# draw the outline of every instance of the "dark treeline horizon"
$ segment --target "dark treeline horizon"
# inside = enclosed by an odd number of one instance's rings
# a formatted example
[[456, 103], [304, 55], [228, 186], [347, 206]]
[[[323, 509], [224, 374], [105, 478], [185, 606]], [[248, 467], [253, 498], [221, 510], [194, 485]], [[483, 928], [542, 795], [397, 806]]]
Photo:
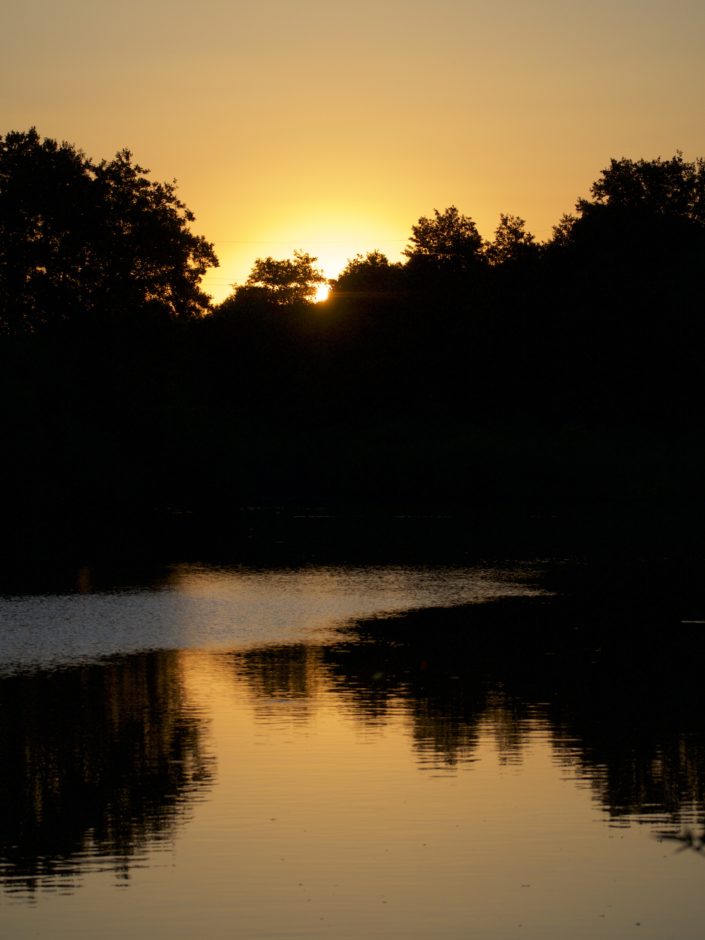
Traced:
[[[640, 533], [666, 520], [674, 538], [695, 541], [703, 513], [703, 273], [705, 269], [705, 166], [702, 160], [614, 160], [544, 245], [537, 243], [517, 216], [503, 215], [493, 241], [483, 241], [472, 220], [452, 206], [414, 225], [403, 263], [391, 263], [379, 252], [356, 256], [336, 280], [326, 303], [310, 302], [321, 276], [312, 257], [300, 251], [287, 261], [260, 258], [247, 282], [222, 303], [210, 308], [197, 282], [215, 258], [211, 245], [189, 233], [190, 214], [168, 186], [149, 182], [126, 151], [110, 163], [85, 163], [69, 145], [48, 146], [35, 135], [7, 135], [0, 149], [0, 354], [5, 452], [0, 489], [7, 536], [4, 552], [84, 552], [128, 532], [192, 532], [194, 526], [229, 528], [245, 507], [326, 507], [334, 511], [443, 508], [481, 529], [503, 533], [559, 517], [569, 529], [578, 515], [596, 538], [611, 538], [604, 524], [619, 517]], [[52, 187], [52, 174], [73, 179], [81, 194], [70, 202]]]

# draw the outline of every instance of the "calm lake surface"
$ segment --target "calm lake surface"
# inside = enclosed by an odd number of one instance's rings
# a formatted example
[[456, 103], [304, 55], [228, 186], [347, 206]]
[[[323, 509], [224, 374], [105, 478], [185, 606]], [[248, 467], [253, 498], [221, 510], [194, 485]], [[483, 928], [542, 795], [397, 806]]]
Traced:
[[702, 938], [705, 853], [697, 850], [705, 816], [705, 713], [702, 688], [702, 608], [671, 590], [644, 599], [656, 579], [594, 587], [606, 600], [587, 611], [579, 599], [566, 601], [551, 575], [557, 566], [537, 563], [458, 568], [360, 567], [254, 570], [182, 565], [118, 586], [81, 570], [69, 591], [0, 596], [0, 930], [7, 938], [313, 938]]

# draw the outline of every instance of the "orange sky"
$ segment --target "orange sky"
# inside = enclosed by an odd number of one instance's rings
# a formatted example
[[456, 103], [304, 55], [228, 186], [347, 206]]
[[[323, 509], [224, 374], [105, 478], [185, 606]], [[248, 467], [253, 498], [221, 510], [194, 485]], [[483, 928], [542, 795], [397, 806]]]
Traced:
[[36, 126], [40, 134], [71, 141], [97, 160], [127, 146], [156, 179], [178, 179], [180, 196], [197, 216], [195, 230], [214, 241], [222, 265], [205, 283], [216, 299], [223, 299], [232, 283], [244, 280], [257, 256], [289, 257], [297, 247], [316, 255], [331, 277], [356, 253], [378, 248], [396, 260], [417, 218], [454, 203], [490, 237], [501, 211], [521, 215], [541, 240], [613, 157], [668, 157], [680, 148], [688, 159], [705, 154], [705, 4], [700, 0], [493, 0], [358, 0], [351, 5], [313, 0], [121, 0], [4, 0], [0, 14], [0, 133]]

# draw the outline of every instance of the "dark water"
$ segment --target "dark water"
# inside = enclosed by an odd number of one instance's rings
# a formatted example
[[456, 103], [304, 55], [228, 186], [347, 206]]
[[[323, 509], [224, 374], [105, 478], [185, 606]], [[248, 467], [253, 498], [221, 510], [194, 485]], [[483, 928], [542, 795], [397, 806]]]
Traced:
[[704, 622], [696, 565], [685, 580], [680, 566], [604, 568], [538, 563], [460, 568], [310, 568], [272, 571], [183, 566], [113, 587], [82, 570], [71, 591], [0, 598], [0, 922], [7, 937], [379, 937], [701, 937], [705, 860], [698, 838], [705, 823], [705, 713], [701, 674]]

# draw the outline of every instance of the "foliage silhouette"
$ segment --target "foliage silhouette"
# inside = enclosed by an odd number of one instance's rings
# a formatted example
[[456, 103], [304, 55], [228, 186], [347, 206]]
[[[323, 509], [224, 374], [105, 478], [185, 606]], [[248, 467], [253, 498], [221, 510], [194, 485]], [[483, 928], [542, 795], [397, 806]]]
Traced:
[[339, 296], [372, 297], [391, 294], [403, 290], [403, 267], [401, 263], [390, 263], [387, 257], [378, 250], [373, 250], [364, 255], [359, 254], [349, 261], [332, 284], [334, 293]]
[[13, 132], [0, 139], [0, 331], [7, 333], [32, 332], [67, 321], [80, 322], [142, 316], [188, 318], [202, 315], [208, 308], [208, 298], [197, 285], [207, 269], [218, 263], [211, 244], [188, 229], [195, 217], [175, 195], [175, 184], [150, 182], [145, 169], [133, 162], [130, 152], [124, 149], [111, 161], [93, 162], [70, 144], [40, 138], [35, 128], [25, 133]]
[[412, 226], [412, 232], [409, 245], [403, 252], [412, 266], [429, 266], [450, 273], [464, 272], [473, 267], [481, 253], [483, 241], [473, 220], [469, 217], [462, 215], [454, 205], [441, 212], [434, 210], [434, 218], [421, 217], [416, 225]]
[[[607, 529], [638, 541], [650, 533], [693, 544], [703, 513], [705, 387], [700, 352], [705, 342], [701, 297], [705, 228], [701, 220], [702, 160], [613, 161], [572, 214], [562, 217], [547, 245], [538, 244], [519, 217], [503, 214], [492, 242], [484, 242], [472, 220], [453, 206], [415, 224], [404, 263], [392, 263], [378, 250], [351, 259], [322, 308], [309, 303], [323, 276], [305, 251], [287, 260], [259, 259], [246, 283], [206, 318], [159, 286], [161, 273], [137, 266], [139, 224], [125, 223], [125, 253], [120, 255], [119, 218], [157, 199], [157, 192], [126, 155], [93, 170], [73, 147], [39, 141], [35, 132], [3, 141], [5, 167], [13, 148], [31, 155], [18, 160], [12, 189], [0, 182], [4, 219], [25, 218], [17, 206], [43, 201], [51, 209], [16, 243], [3, 237], [1, 279], [4, 339], [0, 343], [0, 413], [10, 456], [0, 467], [0, 506], [7, 524], [6, 554], [69, 552], [148, 543], [129, 534], [147, 528], [170, 551], [200, 531], [206, 543], [215, 530], [235, 531], [247, 506], [441, 507], [467, 521], [480, 543], [600, 540]], [[68, 208], [49, 184], [49, 195], [30, 192], [36, 176], [33, 160], [49, 168], [39, 179], [68, 179], [74, 196]], [[172, 189], [158, 189], [169, 222], [192, 244]], [[135, 274], [110, 281], [116, 269], [74, 259], [98, 259], [106, 244], [118, 267]], [[49, 279], [42, 260], [53, 246], [67, 274]], [[110, 191], [110, 224], [92, 228], [92, 204], [104, 207]], [[28, 280], [17, 280], [12, 251], [27, 261]], [[90, 225], [71, 229], [77, 209], [83, 205]], [[64, 318], [78, 325], [66, 334], [48, 327]]]
[[584, 215], [596, 206], [607, 206], [629, 210], [646, 210], [651, 213], [688, 219], [705, 226], [705, 159], [699, 158], [692, 162], [685, 161], [679, 151], [673, 158], [666, 160], [659, 158], [652, 160], [612, 159], [609, 167], [603, 170], [600, 179], [591, 185], [592, 201], [584, 199], [578, 201], [577, 208]]
[[315, 299], [317, 288], [327, 282], [324, 274], [316, 265], [316, 258], [301, 250], [294, 250], [293, 259], [277, 260], [271, 257], [256, 260], [244, 285], [236, 287], [234, 297], [223, 302], [218, 310], [221, 315], [226, 315], [233, 306], [238, 307], [245, 303], [264, 304], [289, 307], [298, 304], [312, 303]]
[[516, 263], [526, 260], [535, 260], [538, 254], [539, 248], [533, 235], [526, 230], [526, 221], [514, 215], [502, 214], [493, 241], [486, 246], [485, 253], [488, 262], [493, 265]]

